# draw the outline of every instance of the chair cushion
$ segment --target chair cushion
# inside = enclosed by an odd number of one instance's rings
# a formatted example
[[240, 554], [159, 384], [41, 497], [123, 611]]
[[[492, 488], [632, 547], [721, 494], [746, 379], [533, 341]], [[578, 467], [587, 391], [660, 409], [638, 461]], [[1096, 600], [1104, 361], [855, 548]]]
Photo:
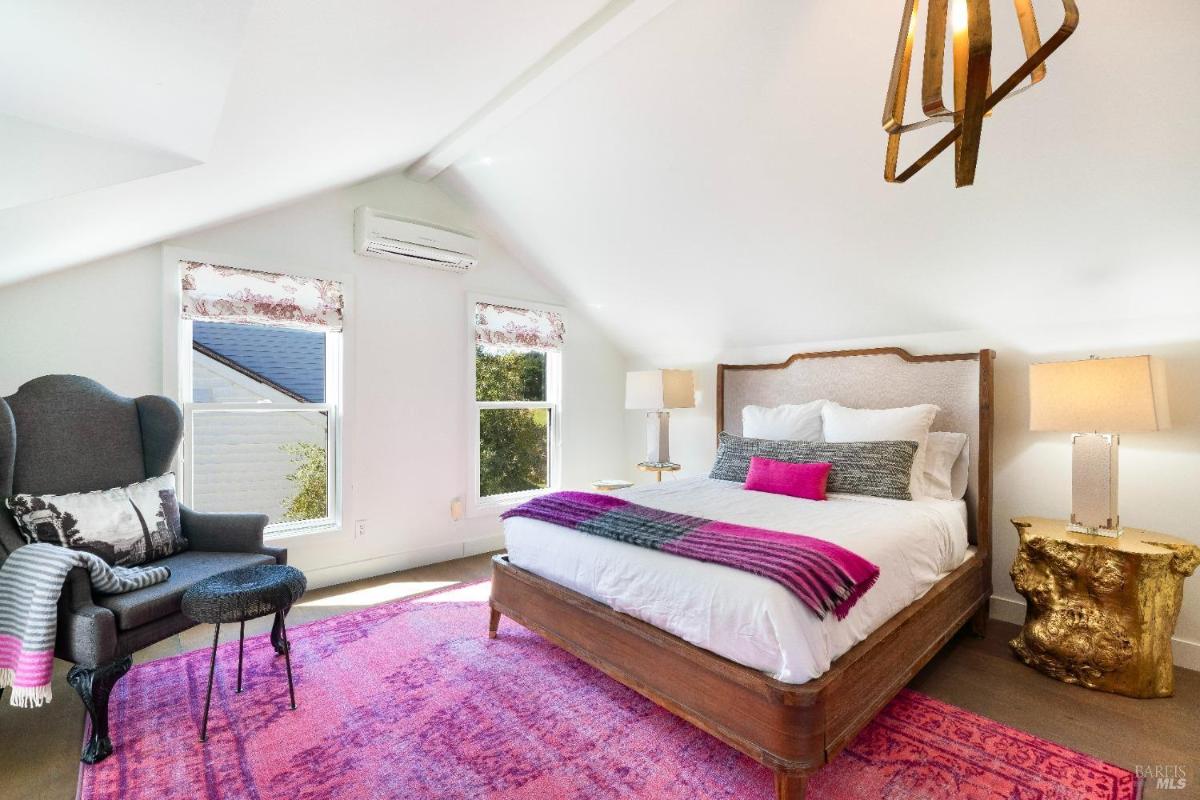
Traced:
[[119, 630], [126, 631], [179, 612], [183, 593], [196, 583], [219, 573], [254, 565], [276, 563], [273, 557], [259, 553], [231, 553], [196, 551], [186, 551], [151, 563], [155, 566], [168, 566], [172, 573], [168, 581], [125, 594], [95, 596], [96, 604], [112, 611]]

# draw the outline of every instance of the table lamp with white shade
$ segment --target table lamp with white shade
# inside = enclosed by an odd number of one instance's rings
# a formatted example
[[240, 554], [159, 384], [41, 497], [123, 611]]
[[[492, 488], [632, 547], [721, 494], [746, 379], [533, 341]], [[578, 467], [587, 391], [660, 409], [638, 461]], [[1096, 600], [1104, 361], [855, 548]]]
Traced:
[[679, 468], [670, 460], [669, 445], [669, 409], [695, 407], [693, 374], [691, 370], [659, 369], [627, 372], [625, 408], [630, 409], [647, 409], [647, 457], [642, 466], [661, 468]]
[[1121, 533], [1118, 505], [1118, 456], [1119, 434], [1162, 430], [1170, 426], [1163, 366], [1158, 359], [1143, 355], [1113, 358], [1093, 358], [1077, 361], [1033, 364], [1030, 368], [1030, 429], [1034, 431], [1060, 431], [1072, 433], [1072, 513], [1068, 531], [1115, 537]]

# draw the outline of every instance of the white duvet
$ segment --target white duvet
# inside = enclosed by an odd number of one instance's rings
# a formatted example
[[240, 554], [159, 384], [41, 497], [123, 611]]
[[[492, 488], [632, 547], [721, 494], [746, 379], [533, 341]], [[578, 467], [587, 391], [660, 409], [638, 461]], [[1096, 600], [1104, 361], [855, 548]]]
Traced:
[[847, 548], [880, 567], [880, 578], [841, 622], [831, 614], [821, 621], [786, 589], [771, 580], [725, 566], [701, 562], [579, 532], [537, 520], [515, 517], [505, 521], [507, 548], [511, 563], [658, 627], [696, 645], [790, 683], [803, 683], [823, 674], [836, 659], [917, 598], [969, 557], [965, 504], [961, 501], [896, 501], [852, 495], [834, 495], [820, 502], [745, 490], [740, 483], [697, 478], [631, 488], [614, 494], [634, 503], [696, 516], [821, 538]]

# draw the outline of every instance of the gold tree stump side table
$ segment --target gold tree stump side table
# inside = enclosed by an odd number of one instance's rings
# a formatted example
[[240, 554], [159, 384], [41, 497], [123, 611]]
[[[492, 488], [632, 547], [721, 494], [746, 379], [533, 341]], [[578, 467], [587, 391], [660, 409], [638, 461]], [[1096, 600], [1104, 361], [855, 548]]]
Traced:
[[1018, 552], [1010, 573], [1015, 587], [1027, 600], [1026, 621], [1020, 633], [1009, 645], [1022, 662], [1056, 679], [1094, 689], [1142, 698], [1172, 696], [1174, 687], [1171, 641], [1181, 604], [1184, 580], [1200, 566], [1200, 548], [1180, 538], [1128, 527], [1118, 539], [1068, 532], [1065, 521], [1027, 517], [1012, 519], [1019, 536]]

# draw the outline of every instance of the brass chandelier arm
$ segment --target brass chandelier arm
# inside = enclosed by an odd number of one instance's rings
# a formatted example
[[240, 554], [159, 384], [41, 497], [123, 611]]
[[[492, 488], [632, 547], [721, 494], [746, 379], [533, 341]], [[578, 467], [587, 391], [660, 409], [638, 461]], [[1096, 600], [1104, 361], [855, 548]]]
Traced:
[[[953, 115], [953, 111], [946, 106], [943, 95], [943, 80], [945, 57], [945, 50], [949, 12], [948, 0], [930, 0], [927, 22], [923, 70], [922, 93], [923, 111], [929, 119], [925, 124], [944, 121]], [[924, 125], [917, 122], [911, 129]]]
[[[885, 126], [888, 136], [884, 175], [886, 182], [904, 183], [952, 145], [956, 145], [956, 185], [963, 186], [973, 181], [983, 117], [1005, 98], [1037, 83], [1045, 74], [1045, 62], [1077, 28], [1080, 17], [1076, 0], [1063, 0], [1064, 21], [1052, 36], [1033, 51], [1024, 63], [993, 91], [987, 92], [989, 64], [981, 78], [978, 70], [972, 75], [970, 58], [979, 56], [973, 41], [969, 42], [966, 108], [948, 133], [936, 142], [903, 171], [898, 171], [900, 139], [903, 133], [941, 121], [945, 117], [934, 117], [907, 125], [903, 123], [904, 96], [911, 64], [911, 48], [916, 18], [916, 0], [906, 0], [905, 17], [911, 21], [902, 33], [886, 101]], [[1028, 0], [1014, 0], [1027, 52], [1038, 40], [1037, 25]], [[969, 27], [980, 28], [980, 24], [970, 25], [972, 6], [987, 5], [986, 0], [969, 0]], [[983, 102], [979, 102], [979, 80], [983, 81]], [[1029, 86], [1019, 87], [1026, 78], [1032, 78]]]
[[[949, 0], [931, 0], [928, 13], [922, 80], [922, 109], [929, 120], [910, 124], [910, 130], [939, 122], [951, 122], [956, 111], [962, 111], [964, 104], [956, 97], [948, 107], [944, 99], [943, 89], [945, 58], [945, 46], [948, 22], [951, 16], [949, 9]], [[989, 58], [988, 95], [992, 91]], [[990, 2], [986, 2], [988, 14], [990, 20]], [[1013, 0], [1019, 3], [1023, 0]]]
[[[1031, 0], [1014, 0], [1017, 15], [1027, 58], [1033, 58], [1042, 44], [1034, 10]], [[1030, 86], [1034, 85], [1044, 79], [1046, 74], [1046, 67], [1044, 62], [1035, 67], [1030, 76]]]
[[1043, 76], [1045, 72], [1044, 65], [1050, 55], [1062, 45], [1077, 28], [1079, 20], [1079, 11], [1075, 0], [1062, 0], [1064, 7], [1064, 21], [1057, 31], [1043, 44], [1005, 81], [992, 94], [988, 99], [986, 109], [990, 110], [1007, 96], [1013, 94], [1023, 80], [1041, 69]]
[[[885, 102], [883, 126], [888, 134], [901, 134], [933, 125], [951, 121], [953, 113], [943, 106], [940, 114], [907, 124], [903, 123], [904, 110], [908, 86], [912, 53], [919, 14], [919, 0], [907, 0], [902, 18], [909, 22], [902, 27]], [[937, 18], [941, 18], [941, 47], [937, 55], [939, 75], [934, 92], [937, 96], [937, 102], [941, 104], [941, 62], [944, 55], [945, 21], [948, 11], [947, 0], [930, 0], [930, 25]], [[925, 58], [926, 70], [923, 74], [923, 92], [930, 91], [930, 45], [934, 40], [927, 34]]]
[[902, 24], [886, 95], [882, 126], [889, 135], [901, 132], [908, 84], [912, 52], [917, 22], [918, 6], [917, 0], [906, 0], [902, 18]]
[[961, 106], [961, 134], [955, 141], [955, 171], [957, 188], [973, 184], [981, 139], [982, 127], [988, 99], [991, 57], [991, 27], [990, 0], [967, 0], [968, 20], [966, 83]]

